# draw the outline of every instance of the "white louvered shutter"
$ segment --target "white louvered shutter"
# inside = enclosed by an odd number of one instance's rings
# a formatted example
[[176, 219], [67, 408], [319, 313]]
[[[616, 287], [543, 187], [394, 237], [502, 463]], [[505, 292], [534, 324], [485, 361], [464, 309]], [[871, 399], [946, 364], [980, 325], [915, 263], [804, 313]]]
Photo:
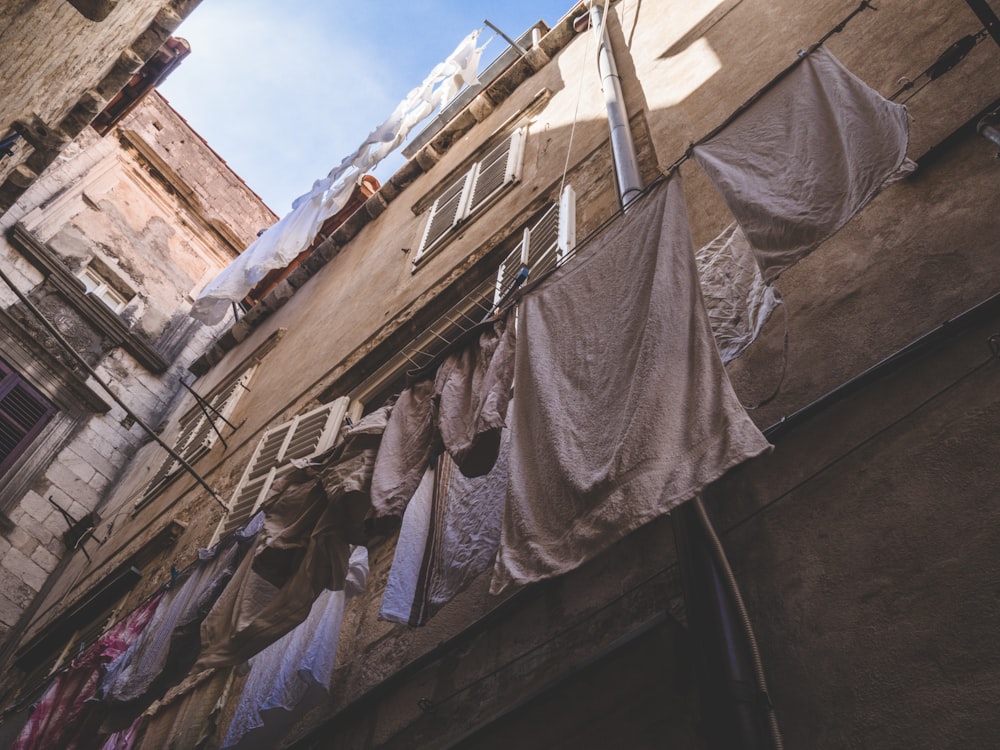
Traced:
[[537, 277], [560, 264], [575, 244], [575, 194], [570, 186], [565, 186], [559, 202], [551, 206], [535, 224], [525, 230], [522, 241], [501, 264], [498, 271], [494, 299], [494, 304], [498, 303], [510, 289], [525, 262], [524, 248], [527, 244], [527, 266], [529, 270], [529, 280]]
[[524, 130], [519, 130], [514, 132], [494, 148], [471, 169], [472, 183], [468, 209], [470, 214], [482, 208], [494, 198], [505, 187], [520, 179], [520, 173], [523, 148]]
[[[244, 391], [256, 368], [252, 367], [209, 400], [212, 409], [208, 409], [211, 419], [199, 408], [192, 412], [188, 418], [182, 422], [180, 432], [173, 446], [174, 451], [180, 455], [190, 464], [207, 454], [218, 438], [216, 429], [221, 430], [224, 425], [220, 418], [227, 418], [231, 416], [240, 397]], [[181, 464], [168, 454], [145, 488], [139, 500], [135, 504], [136, 508], [142, 506], [171, 482], [181, 469]]]
[[429, 215], [416, 257], [419, 258], [436, 245], [465, 215], [468, 196], [468, 189], [471, 182], [472, 173], [468, 172], [447, 188], [435, 201], [429, 211]]
[[333, 445], [346, 415], [350, 399], [342, 397], [335, 401], [298, 416], [289, 421], [265, 431], [231, 499], [228, 514], [221, 520], [212, 543], [243, 526], [259, 508], [275, 480], [294, 468], [290, 462], [294, 459], [306, 459], [323, 452]]

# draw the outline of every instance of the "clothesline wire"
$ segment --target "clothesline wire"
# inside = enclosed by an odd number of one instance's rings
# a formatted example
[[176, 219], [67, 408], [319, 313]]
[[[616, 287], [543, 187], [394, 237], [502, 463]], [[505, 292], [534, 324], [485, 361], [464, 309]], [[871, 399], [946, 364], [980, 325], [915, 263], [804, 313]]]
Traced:
[[[700, 139], [690, 145], [683, 155], [669, 166], [630, 202], [630, 207], [650, 193], [652, 189], [671, 177], [681, 164], [692, 156], [694, 146], [710, 139], [722, 131], [786, 77], [807, 57], [834, 35], [843, 31], [848, 23], [865, 10], [879, 10], [868, 0], [863, 0], [855, 9], [805, 51], [801, 52], [795, 60], [745, 101], [725, 120]], [[555, 270], [556, 266], [545, 273], [509, 291], [506, 302], [497, 307], [492, 316], [496, 318], [515, 305], [526, 289], [533, 288]], [[565, 255], [563, 262], [567, 261], [611, 224], [624, 214], [624, 209], [618, 209], [580, 241]], [[582, 77], [564, 166], [560, 192], [567, 176], [573, 137], [582, 96]], [[189, 573], [200, 560], [195, 560], [177, 575], [161, 585], [137, 606], [141, 606]], [[777, 387], [779, 391], [784, 379], [787, 362], [788, 334], [787, 313], [785, 309], [784, 362], [782, 374]], [[777, 390], [762, 402], [747, 409], [760, 408], [775, 397]], [[48, 676], [44, 684], [69, 667], [68, 664]], [[602, 16], [602, 27], [606, 20], [606, 13], [609, 2], [605, 0], [605, 12]], [[897, 96], [912, 85], [912, 81], [893, 95]], [[977, 43], [986, 32], [985, 28], [977, 34]], [[925, 87], [925, 83], [908, 97], [906, 101]], [[467, 299], [478, 292], [478, 288], [462, 299]], [[916, 78], [926, 75], [933, 65]], [[589, 55], [589, 38], [585, 56]], [[453, 697], [456, 692], [442, 700]], [[116, 624], [130, 613], [126, 613]], [[432, 331], [437, 337], [444, 338]], [[223, 539], [216, 546], [222, 545]], [[10, 714], [11, 708], [4, 715]]]
[[843, 31], [851, 20], [864, 11], [870, 9], [874, 11], [879, 10], [868, 0], [862, 0], [858, 7], [849, 14], [807, 49], [799, 52], [795, 60], [776, 75], [746, 100], [724, 120], [700, 139], [690, 144], [685, 153], [665, 169], [665, 173], [672, 173], [683, 163], [692, 157], [694, 147], [703, 143], [714, 137], [731, 124], [761, 98], [794, 71], [809, 56], [834, 35]]
[[[582, 98], [583, 87], [585, 76], [579, 75], [580, 83], [578, 89], [578, 94], [566, 150], [566, 154], [560, 186], [559, 193], [561, 195], [565, 182], [568, 171], [570, 161], [576, 126], [578, 121], [579, 111]], [[584, 60], [588, 59], [590, 55], [591, 36], [588, 34], [584, 54]]]
[[[661, 170], [662, 174], [642, 190], [630, 203], [630, 207], [638, 200], [648, 194], [651, 189], [670, 176], [686, 161], [692, 156], [694, 146], [714, 137], [787, 76], [808, 56], [834, 35], [844, 30], [849, 22], [867, 9], [877, 10], [870, 0], [862, 0], [858, 6], [805, 51], [800, 53], [796, 60], [788, 66], [745, 101], [725, 120], [697, 142], [691, 144], [683, 155], [668, 167]], [[487, 313], [485, 320], [498, 318], [516, 304], [525, 291], [534, 287], [561, 265], [569, 260], [591, 240], [624, 214], [624, 209], [620, 208], [612, 214], [567, 252], [557, 265], [527, 279], [519, 277], [512, 287], [504, 290], [497, 305], [483, 306]], [[560, 188], [560, 195], [567, 176], [575, 127], [577, 120], [583, 85], [582, 75], [578, 94], [577, 105], [570, 133]], [[459, 305], [482, 293], [478, 287], [463, 298]], [[601, 24], [607, 21], [607, 0]], [[589, 57], [590, 45], [589, 36], [585, 56]], [[417, 365], [404, 351], [402, 355], [412, 363]], [[427, 369], [425, 364], [417, 370]], [[473, 299], [473, 305], [479, 302]], [[454, 339], [448, 345], [454, 344]]]
[[901, 87], [887, 98], [891, 101], [895, 101], [900, 95], [913, 88], [917, 81], [925, 77], [928, 79], [900, 103], [904, 104], [925, 88], [929, 83], [943, 75], [962, 62], [975, 47], [988, 36], [988, 28], [984, 25], [977, 33], [966, 35], [955, 42], [947, 49], [930, 65], [915, 77], [907, 80]]

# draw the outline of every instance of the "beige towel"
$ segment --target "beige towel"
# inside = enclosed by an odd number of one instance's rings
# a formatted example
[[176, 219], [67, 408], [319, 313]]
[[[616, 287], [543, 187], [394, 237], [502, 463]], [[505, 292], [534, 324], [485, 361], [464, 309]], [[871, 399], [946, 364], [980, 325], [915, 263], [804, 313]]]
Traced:
[[725, 374], [701, 298], [680, 179], [676, 177], [653, 190], [536, 289], [527, 291], [520, 305], [507, 503], [491, 589], [496, 594], [510, 585], [539, 581], [574, 569], [632, 531], [696, 494], [730, 468], [769, 449], [768, 443], [743, 410]]
[[424, 376], [401, 393], [387, 427], [377, 459], [372, 482], [371, 508], [364, 526], [372, 536], [392, 533], [400, 528], [405, 508], [417, 490], [432, 455], [446, 449], [462, 473], [468, 477], [482, 476], [490, 472], [497, 459], [507, 407], [510, 397], [514, 367], [515, 327], [504, 318], [481, 324], [469, 331], [434, 365], [429, 366]]
[[352, 529], [360, 528], [359, 514], [367, 508], [374, 460], [391, 408], [387, 406], [373, 412], [345, 431], [343, 441], [308, 465], [289, 473], [287, 477], [275, 483], [263, 507], [265, 514], [264, 527], [251, 554], [247, 555], [201, 626], [202, 650], [196, 666], [203, 668], [236, 665], [268, 646], [305, 620], [322, 589], [343, 590], [347, 574], [350, 551], [348, 538]]
[[840, 229], [877, 194], [883, 185], [916, 168], [905, 156], [908, 140], [906, 108], [888, 101], [848, 71], [829, 51], [821, 47], [808, 56], [789, 74], [722, 131], [694, 148], [694, 156], [726, 201], [754, 249], [765, 280], [769, 282]]

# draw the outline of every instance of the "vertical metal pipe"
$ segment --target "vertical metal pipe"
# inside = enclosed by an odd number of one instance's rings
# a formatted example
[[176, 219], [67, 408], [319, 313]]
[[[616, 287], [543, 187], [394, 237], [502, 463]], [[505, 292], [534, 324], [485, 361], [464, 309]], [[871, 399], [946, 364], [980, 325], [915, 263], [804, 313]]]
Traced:
[[590, 22], [598, 42], [598, 66], [608, 117], [613, 157], [620, 196], [623, 207], [628, 205], [642, 191], [642, 183], [637, 162], [635, 146], [629, 126], [627, 112], [619, 75], [615, 62], [606, 23], [602, 25], [603, 9], [593, 2], [589, 7]]

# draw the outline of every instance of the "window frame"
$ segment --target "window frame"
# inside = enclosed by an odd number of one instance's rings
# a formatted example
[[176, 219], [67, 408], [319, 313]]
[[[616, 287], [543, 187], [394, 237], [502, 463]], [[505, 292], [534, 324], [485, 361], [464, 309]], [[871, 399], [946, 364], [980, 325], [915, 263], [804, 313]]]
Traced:
[[86, 293], [99, 300], [115, 313], [121, 313], [131, 300], [118, 290], [102, 275], [89, 264], [80, 270], [76, 277], [84, 284]]
[[[227, 504], [227, 509], [214, 532], [211, 544], [215, 544], [225, 535], [245, 524], [258, 511], [275, 480], [294, 469], [292, 461], [309, 459], [327, 450], [334, 445], [351, 407], [351, 399], [343, 396], [304, 412], [263, 432]], [[302, 443], [304, 430], [307, 442]], [[247, 491], [252, 482], [253, 488]]]
[[[56, 406], [9, 364], [0, 358], [0, 422], [13, 428], [15, 434], [19, 432], [20, 436], [5, 456], [0, 457], [0, 477], [4, 476], [18, 461], [42, 432], [58, 411]], [[16, 390], [39, 408], [38, 413], [33, 415], [30, 425], [24, 425], [12, 411], [14, 406], [9, 402]]]
[[[467, 222], [484, 212], [521, 180], [527, 126], [514, 130], [490, 147], [459, 176], [437, 191], [437, 196], [426, 211], [427, 216], [422, 228], [416, 254], [412, 262], [414, 272], [425, 261], [439, 252]], [[454, 203], [454, 214], [448, 224], [442, 228], [438, 220], [445, 210], [449, 211]], [[480, 199], [478, 192], [483, 185], [489, 186], [488, 192]], [[503, 168], [498, 180], [497, 173], [501, 164]]]
[[[259, 362], [255, 361], [221, 385], [205, 400], [211, 408], [203, 409], [200, 403], [187, 412], [180, 420], [180, 428], [172, 447], [188, 464], [192, 464], [207, 454], [219, 438], [222, 427], [217, 422], [231, 418], [240, 399], [256, 372]], [[183, 467], [178, 461], [168, 454], [144, 486], [133, 505], [136, 512], [147, 505], [183, 473]]]

